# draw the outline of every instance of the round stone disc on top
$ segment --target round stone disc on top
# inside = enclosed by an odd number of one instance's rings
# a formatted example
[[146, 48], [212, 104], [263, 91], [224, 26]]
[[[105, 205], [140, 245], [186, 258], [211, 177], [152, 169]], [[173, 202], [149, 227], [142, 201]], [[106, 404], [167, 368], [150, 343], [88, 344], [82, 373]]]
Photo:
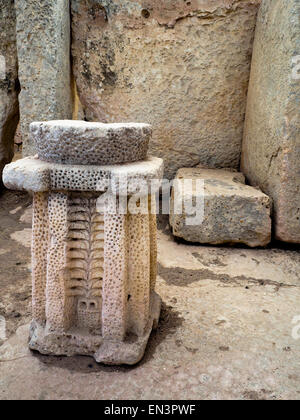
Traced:
[[152, 133], [151, 125], [139, 123], [115, 123], [111, 124], [97, 123], [74, 120], [56, 120], [58, 121], [38, 122], [33, 122], [30, 126], [30, 131], [35, 144], [39, 159], [48, 162], [67, 164], [98, 165], [106, 165], [127, 163], [146, 159], [149, 143]]

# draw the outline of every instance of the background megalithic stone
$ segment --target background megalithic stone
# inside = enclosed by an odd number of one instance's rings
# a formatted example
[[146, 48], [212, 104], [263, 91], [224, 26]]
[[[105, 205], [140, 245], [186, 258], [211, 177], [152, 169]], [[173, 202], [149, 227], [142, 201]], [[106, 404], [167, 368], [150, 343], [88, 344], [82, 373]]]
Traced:
[[258, 16], [254, 46], [245, 125], [242, 155], [242, 169], [252, 185], [258, 186], [274, 200], [274, 231], [276, 239], [293, 243], [300, 243], [300, 76], [299, 65], [297, 72], [296, 64], [300, 62], [300, 2], [296, 0], [283, 1], [279, 0], [263, 0]]
[[14, 136], [18, 124], [19, 116], [18, 95], [19, 91], [18, 74], [18, 65], [16, 41], [16, 20], [13, 0], [0, 0], [0, 188], [3, 186], [2, 181], [2, 171], [5, 165], [10, 162], [13, 157], [14, 151]]
[[150, 153], [164, 159], [166, 176], [171, 180], [179, 168], [194, 166], [199, 163], [218, 168], [239, 166], [247, 90], [249, 78], [253, 38], [257, 12], [261, 0], [209, 0], [185, 2], [181, 0], [164, 1], [158, 0], [116, 0], [112, 1], [72, 0], [72, 46], [73, 70], [79, 94], [88, 121], [114, 122], [121, 121], [137, 121], [150, 123], [153, 127], [153, 137], [150, 143]]
[[[146, 156], [152, 126], [141, 124], [99, 124], [74, 121], [53, 121], [42, 123], [33, 123], [31, 127], [40, 156], [24, 158], [5, 167], [3, 177], [5, 185], [9, 188], [34, 192], [33, 209], [32, 271], [33, 295], [33, 319], [30, 332], [30, 348], [44, 354], [65, 355], [93, 355], [96, 361], [108, 364], [135, 364], [142, 359], [151, 332], [158, 324], [160, 314], [161, 300], [155, 291], [157, 256], [156, 213], [154, 207], [163, 173], [163, 160]], [[137, 214], [131, 210], [130, 204], [138, 192]], [[129, 163], [128, 158], [144, 156], [144, 160]], [[97, 162], [104, 158], [109, 165], [82, 164]], [[122, 158], [127, 164], [112, 165], [116, 158]], [[53, 163], [55, 159], [62, 163], [68, 155], [69, 164]], [[110, 140], [115, 147], [109, 147]]]

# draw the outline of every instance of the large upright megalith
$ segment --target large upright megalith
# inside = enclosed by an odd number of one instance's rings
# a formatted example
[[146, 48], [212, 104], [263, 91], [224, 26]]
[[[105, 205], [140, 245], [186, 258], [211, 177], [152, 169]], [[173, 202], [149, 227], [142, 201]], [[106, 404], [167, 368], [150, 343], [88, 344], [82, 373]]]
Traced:
[[70, 19], [69, 0], [15, 0], [17, 19], [17, 41], [21, 89], [20, 98], [21, 130], [23, 142], [23, 156], [35, 154], [34, 144], [30, 141], [29, 130], [30, 122], [38, 120], [65, 119], [72, 118], [71, 72], [70, 63]]
[[171, 179], [179, 168], [193, 166], [200, 163], [210, 167], [233, 167], [238, 168], [239, 164], [254, 31], [257, 12], [261, 0], [134, 0], [72, 0], [72, 43], [73, 69], [81, 102], [84, 107], [88, 121], [117, 122], [121, 120], [147, 122], [153, 126], [153, 137], [149, 147], [153, 154], [164, 158], [167, 176]]
[[300, 0], [263, 0], [259, 13], [255, 38], [249, 91], [242, 154], [242, 169], [252, 184], [257, 185], [266, 193], [273, 198], [274, 205], [275, 235], [277, 239], [288, 242], [300, 243], [300, 73], [299, 69], [300, 57]]
[[1, 174], [4, 166], [11, 161], [13, 156], [14, 140], [14, 136], [17, 126], [19, 117], [18, 102], [18, 92], [19, 88], [18, 79], [18, 69], [17, 58], [16, 37], [15, 33], [16, 25], [14, 4], [14, 0], [0, 0], [0, 186], [2, 182]]
[[271, 240], [271, 220], [270, 215], [271, 201], [269, 197], [257, 189], [245, 184], [245, 179], [243, 174], [226, 170], [197, 168], [181, 168], [177, 173], [172, 191], [170, 211], [170, 224], [173, 235], [187, 241], [213, 245], [226, 244], [245, 244], [251, 247], [267, 246]]

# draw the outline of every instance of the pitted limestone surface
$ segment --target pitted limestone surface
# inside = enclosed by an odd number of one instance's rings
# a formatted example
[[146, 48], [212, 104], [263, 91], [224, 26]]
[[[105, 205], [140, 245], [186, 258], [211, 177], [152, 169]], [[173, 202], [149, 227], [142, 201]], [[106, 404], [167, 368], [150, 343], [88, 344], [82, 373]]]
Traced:
[[66, 294], [69, 301], [69, 306], [73, 314], [73, 318], [79, 327], [86, 328], [91, 332], [101, 332], [102, 289], [103, 281], [104, 249], [104, 220], [103, 215], [99, 214], [96, 207], [97, 195], [90, 193], [73, 193], [69, 195], [68, 204], [68, 220], [69, 226], [67, 254], [67, 258], [68, 274], [66, 286]]
[[[66, 239], [68, 231], [67, 207], [68, 199], [67, 193], [59, 192], [53, 192], [49, 195], [48, 204], [49, 238], [47, 261], [47, 277], [45, 293], [46, 293], [46, 315], [48, 327], [50, 331], [54, 331], [63, 332], [71, 324], [71, 317], [66, 304], [65, 291], [65, 284], [67, 256], [67, 246]], [[35, 231], [32, 235], [35, 236]]]
[[152, 134], [152, 130], [151, 126], [147, 124], [131, 123], [117, 123], [113, 124], [93, 123], [82, 121], [75, 121], [64, 120], [60, 121], [35, 122], [30, 125], [31, 136], [34, 141], [39, 158], [43, 161], [66, 164], [99, 165], [105, 165], [139, 161], [145, 159], [147, 154], [149, 141]]

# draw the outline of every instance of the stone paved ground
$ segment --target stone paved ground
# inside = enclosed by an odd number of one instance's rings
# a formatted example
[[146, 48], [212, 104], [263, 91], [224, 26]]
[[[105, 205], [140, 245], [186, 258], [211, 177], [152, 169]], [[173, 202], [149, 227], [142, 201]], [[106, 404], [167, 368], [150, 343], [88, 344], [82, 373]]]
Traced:
[[166, 220], [160, 220], [159, 247], [159, 275], [157, 288], [163, 299], [163, 309], [159, 329], [152, 334], [145, 358], [135, 367], [107, 367], [96, 364], [92, 358], [84, 357], [60, 358], [42, 356], [28, 351], [27, 346], [28, 324], [30, 320], [30, 197], [21, 193], [6, 192], [0, 196], [0, 316], [5, 317], [7, 339], [0, 348], [0, 399], [300, 399], [300, 341], [293, 338], [292, 331], [300, 333], [292, 322], [295, 316], [300, 315], [300, 249], [275, 245], [271, 248], [258, 250], [243, 248], [208, 247], [191, 245], [175, 242], [169, 233]]

